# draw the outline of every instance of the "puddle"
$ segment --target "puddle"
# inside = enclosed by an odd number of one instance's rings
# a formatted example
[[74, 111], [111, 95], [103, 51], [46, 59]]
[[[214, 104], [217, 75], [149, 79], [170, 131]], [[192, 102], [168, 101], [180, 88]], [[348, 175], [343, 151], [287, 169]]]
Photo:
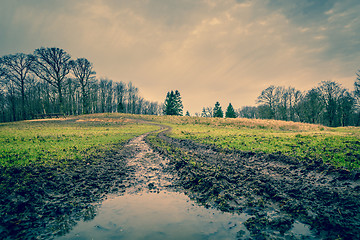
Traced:
[[167, 186], [171, 186], [173, 177], [163, 171], [164, 167], [169, 160], [161, 157], [151, 149], [144, 141], [142, 136], [132, 140], [127, 146], [130, 149], [135, 149], [136, 155], [126, 161], [132, 171], [128, 183], [129, 187], [124, 195], [118, 196], [108, 196], [107, 200], [103, 201], [95, 211], [96, 217], [89, 221], [80, 221], [72, 229], [69, 233], [56, 239], [145, 239], [149, 240], [170, 239], [236, 239], [239, 234], [243, 237], [250, 236], [249, 232], [243, 224], [251, 215], [245, 214], [237, 214], [225, 213], [215, 209], [208, 209], [195, 203], [189, 197], [182, 193], [170, 190]]
[[81, 221], [75, 226], [69, 234], [58, 238], [59, 239], [150, 239], [234, 239], [241, 233], [241, 237], [250, 237], [249, 233], [243, 224], [250, 216], [246, 214], [236, 214], [226, 213], [213, 209], [207, 209], [196, 204], [185, 195], [181, 193], [167, 192], [154, 193], [148, 192], [142, 192], [134, 194], [121, 196], [110, 198], [104, 201], [97, 211], [97, 216], [91, 221]]
[[[129, 188], [120, 196], [108, 196], [92, 213], [88, 221], [79, 221], [68, 234], [57, 238], [78, 240], [87, 239], [136, 239], [158, 240], [165, 239], [190, 239], [194, 240], [201, 239], [266, 239], [261, 237], [266, 236], [272, 239], [315, 239], [308, 226], [296, 221], [285, 234], [268, 228], [261, 229], [261, 222], [258, 227], [256, 223], [248, 228], [243, 224], [255, 216], [247, 213], [234, 214], [200, 206], [184, 194], [173, 189], [173, 180], [176, 176], [169, 174], [164, 170], [169, 160], [156, 153], [146, 144], [143, 135], [130, 141], [126, 148], [136, 153], [133, 157], [127, 160], [130, 176], [124, 183]], [[280, 217], [281, 213], [268, 211], [266, 215], [270, 218]], [[260, 236], [260, 232], [266, 234]], [[259, 229], [254, 232], [254, 228]], [[248, 232], [251, 228], [252, 233]]]

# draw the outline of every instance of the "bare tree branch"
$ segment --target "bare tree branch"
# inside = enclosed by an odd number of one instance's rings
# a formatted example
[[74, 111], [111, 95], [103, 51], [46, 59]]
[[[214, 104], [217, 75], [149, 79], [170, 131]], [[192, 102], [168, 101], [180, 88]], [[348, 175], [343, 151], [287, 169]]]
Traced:
[[59, 107], [59, 111], [63, 113], [63, 105], [62, 86], [64, 81], [69, 73], [70, 69], [69, 61], [70, 61], [71, 56], [62, 49], [56, 48], [43, 48], [36, 49], [34, 53], [35, 59], [34, 63], [31, 69], [39, 78], [47, 82], [56, 88], [58, 92]]
[[76, 60], [71, 60], [69, 63], [71, 70], [73, 74], [80, 84], [81, 86], [82, 95], [83, 109], [83, 113], [89, 113], [88, 92], [87, 88], [89, 81], [94, 79], [96, 73], [93, 69], [93, 65], [85, 58], [79, 58]]
[[18, 54], [7, 55], [2, 57], [0, 61], [1, 68], [2, 74], [7, 80], [12, 82], [21, 92], [21, 105], [22, 119], [26, 119], [27, 115], [25, 105], [25, 89], [28, 78], [29, 71], [32, 63], [33, 63], [33, 56], [22, 53], [16, 53]]

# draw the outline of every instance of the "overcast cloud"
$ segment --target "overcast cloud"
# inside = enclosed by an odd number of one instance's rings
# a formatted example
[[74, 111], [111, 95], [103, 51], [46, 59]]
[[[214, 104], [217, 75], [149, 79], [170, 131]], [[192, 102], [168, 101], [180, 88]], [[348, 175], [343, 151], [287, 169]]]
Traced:
[[198, 0], [75, 0], [0, 0], [0, 56], [19, 52], [30, 53], [42, 46], [64, 48], [73, 58], [84, 57], [93, 62], [98, 78], [106, 77], [115, 81], [133, 82], [140, 90], [141, 95], [149, 100], [163, 102], [167, 91], [178, 89], [182, 96], [185, 110], [189, 110], [193, 114], [201, 111], [202, 107], [213, 106], [218, 100], [225, 109], [230, 101], [235, 108], [247, 105], [254, 105], [257, 97], [263, 89], [270, 85], [292, 86], [302, 90], [309, 90], [323, 80], [335, 80], [352, 91], [356, 72], [360, 67], [360, 2], [356, 0], [305, 0], [301, 1], [265, 0]]

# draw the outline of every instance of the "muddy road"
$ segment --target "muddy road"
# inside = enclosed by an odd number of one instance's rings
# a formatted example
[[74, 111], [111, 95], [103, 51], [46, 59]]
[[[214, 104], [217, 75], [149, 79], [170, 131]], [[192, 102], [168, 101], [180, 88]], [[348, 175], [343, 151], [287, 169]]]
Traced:
[[126, 193], [129, 194], [140, 192], [146, 190], [153, 192], [159, 192], [163, 190], [167, 190], [177, 188], [173, 184], [175, 177], [168, 168], [169, 161], [167, 157], [162, 156], [157, 152], [150, 148], [150, 146], [146, 143], [144, 139], [148, 134], [144, 134], [131, 140], [128, 144], [126, 144], [122, 153], [123, 155], [130, 156], [127, 160], [127, 177], [124, 183], [127, 186]]
[[[301, 162], [282, 155], [270, 155], [247, 152], [225, 151], [212, 146], [203, 145], [186, 140], [173, 139], [167, 135], [167, 131], [163, 130], [159, 133], [151, 133], [140, 136], [109, 152], [101, 159], [87, 159], [81, 162], [72, 162], [66, 170], [57, 167], [15, 168], [2, 169], [1, 182], [4, 190], [0, 192], [0, 239], [51, 239], [69, 232], [80, 221], [94, 219], [99, 205], [109, 194], [124, 195], [143, 191], [154, 192], [169, 191], [184, 192], [203, 206], [216, 208], [222, 211], [249, 215], [242, 224], [250, 235], [242, 235], [243, 231], [236, 235], [238, 239], [360, 239], [360, 174], [356, 171], [351, 172], [323, 164], [319, 161], [305, 160]], [[295, 229], [304, 228], [304, 235], [294, 234]]]
[[215, 207], [225, 211], [230, 211], [240, 213], [245, 212], [253, 216], [244, 223], [254, 239], [284, 239], [292, 239], [291, 233], [287, 234], [297, 222], [309, 225], [315, 235], [303, 238], [308, 239], [316, 238], [321, 239], [360, 239], [360, 172], [338, 169], [330, 165], [326, 165], [319, 161], [304, 160], [300, 162], [290, 157], [282, 155], [262, 154], [250, 152], [226, 151], [213, 146], [209, 146], [186, 140], [173, 139], [163, 132], [154, 137], [148, 138], [148, 142], [156, 150], [170, 159], [170, 165], [179, 177], [178, 183], [192, 196], [203, 204]]

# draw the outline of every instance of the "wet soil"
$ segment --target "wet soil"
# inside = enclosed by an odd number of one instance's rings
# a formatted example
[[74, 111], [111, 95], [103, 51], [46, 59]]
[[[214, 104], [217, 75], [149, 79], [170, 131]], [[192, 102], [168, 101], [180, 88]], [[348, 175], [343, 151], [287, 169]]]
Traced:
[[132, 140], [124, 147], [124, 151], [133, 156], [127, 159], [128, 174], [123, 184], [127, 186], [126, 191], [122, 194], [109, 194], [106, 200], [99, 205], [96, 216], [92, 221], [80, 221], [69, 234], [59, 237], [58, 240], [77, 239], [145, 239], [149, 240], [172, 239], [200, 239], [235, 239], [239, 231], [245, 236], [250, 236], [244, 225], [240, 224], [250, 217], [246, 214], [236, 214], [226, 213], [213, 208], [209, 209], [197, 204], [182, 192], [182, 188], [173, 184], [177, 180], [176, 172], [171, 171], [168, 166], [169, 160], [150, 148], [144, 141], [145, 134]]
[[1, 168], [0, 183], [1, 183], [0, 200], [0, 239], [52, 239], [54, 236], [64, 234], [70, 231], [77, 221], [82, 220], [91, 220], [96, 214], [96, 205], [108, 194], [112, 192], [123, 192], [126, 187], [122, 183], [126, 177], [127, 167], [125, 159], [128, 157], [121, 152], [124, 146], [119, 145], [117, 150], [108, 151], [105, 156], [96, 159], [92, 158], [85, 159], [84, 161], [72, 161], [66, 166], [36, 166]]
[[126, 192], [128, 194], [132, 194], [144, 191], [155, 192], [159, 192], [162, 190], [176, 189], [176, 187], [172, 184], [176, 174], [172, 173], [167, 167], [169, 160], [167, 157], [160, 156], [159, 153], [151, 149], [149, 145], [143, 139], [149, 134], [145, 134], [131, 140], [124, 148], [122, 152], [123, 155], [129, 156], [126, 161], [127, 165], [127, 177], [124, 181], [124, 183], [127, 187]]
[[[70, 162], [67, 167], [23, 167], [1, 168], [0, 183], [0, 239], [51, 239], [69, 232], [81, 220], [85, 221], [95, 219], [97, 207], [109, 194], [121, 195], [134, 194], [144, 191], [155, 193], [162, 191], [184, 192], [204, 206], [217, 208], [225, 212], [233, 212], [250, 216], [243, 224], [249, 233], [251, 239], [360, 239], [360, 173], [356, 171], [351, 172], [344, 169], [337, 169], [320, 161], [312, 161], [305, 159], [301, 161], [280, 154], [272, 155], [247, 152], [228, 151], [186, 140], [178, 140], [170, 137], [163, 131], [158, 134], [143, 135], [115, 148], [99, 159], [90, 158], [80, 162]], [[237, 239], [249, 239], [243, 232], [238, 232]], [[303, 235], [293, 233], [304, 228]], [[307, 230], [311, 225], [312, 233]]]
[[164, 170], [168, 162], [167, 158], [160, 157], [158, 153], [153, 151], [143, 140], [146, 134], [130, 140], [126, 143], [114, 146], [102, 157], [90, 157], [81, 161], [71, 161], [65, 166], [36, 166], [0, 168], [0, 239], [52, 239], [70, 232], [79, 221], [88, 221], [94, 219], [98, 208], [102, 201], [110, 195], [117, 195], [132, 194], [144, 191], [156, 193], [163, 189], [177, 189], [172, 185], [173, 175]]
[[309, 225], [317, 236], [304, 236], [305, 239], [360, 239], [360, 173], [356, 171], [350, 171], [323, 164], [322, 161], [299, 160], [279, 154], [263, 154], [250, 152], [226, 151], [213, 146], [204, 145], [187, 140], [173, 139], [162, 132], [156, 137], [150, 137], [146, 140], [161, 154], [167, 156], [170, 160], [169, 164], [180, 178], [175, 182], [182, 186], [192, 196], [204, 205], [214, 206], [224, 211], [245, 212], [253, 216], [244, 223], [254, 239], [294, 239], [294, 237], [287, 233], [294, 225], [300, 222]]

